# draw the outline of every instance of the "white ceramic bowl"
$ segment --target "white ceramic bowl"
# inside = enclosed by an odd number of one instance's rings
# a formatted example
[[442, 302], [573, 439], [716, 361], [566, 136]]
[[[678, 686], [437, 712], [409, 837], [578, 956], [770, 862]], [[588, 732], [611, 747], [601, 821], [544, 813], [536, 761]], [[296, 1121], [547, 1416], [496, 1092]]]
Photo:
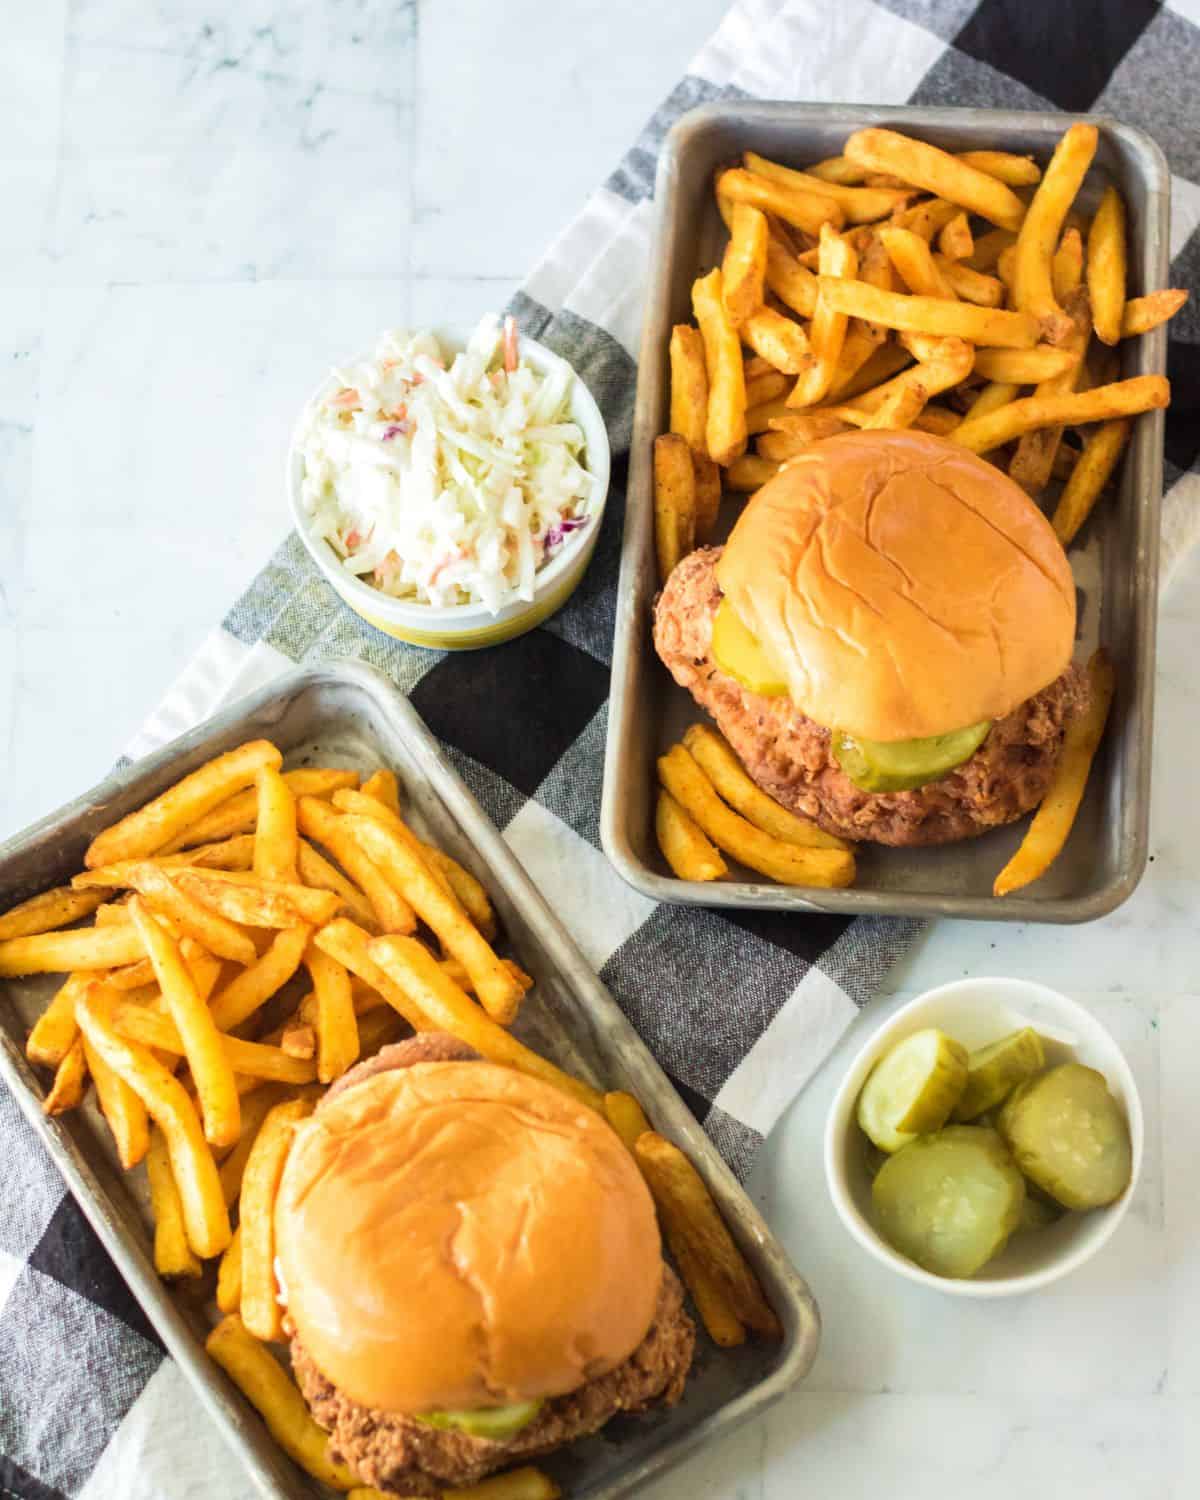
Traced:
[[[604, 421], [591, 393], [576, 372], [570, 402], [571, 418], [584, 432], [583, 466], [596, 478], [601, 496], [591, 524], [563, 543], [555, 559], [536, 575], [533, 601], [514, 599], [495, 613], [478, 604], [435, 607], [392, 598], [347, 571], [329, 544], [312, 533], [310, 520], [301, 502], [303, 462], [299, 447], [299, 420], [286, 458], [285, 483], [291, 519], [306, 548], [327, 581], [358, 615], [386, 634], [413, 644], [440, 649], [471, 649], [498, 644], [534, 628], [563, 605], [579, 583], [591, 559], [600, 534], [609, 483], [610, 449]], [[531, 338], [520, 335], [520, 357], [541, 372], [562, 358]], [[436, 329], [440, 341], [449, 351], [457, 353], [466, 343], [466, 334]], [[308, 404], [322, 396], [335, 382], [331, 374], [318, 385]]]
[[[950, 1295], [990, 1298], [1031, 1292], [1070, 1273], [1094, 1255], [1108, 1240], [1126, 1212], [1141, 1170], [1144, 1136], [1143, 1112], [1132, 1073], [1116, 1042], [1085, 1008], [1058, 992], [1030, 981], [979, 977], [947, 984], [928, 992], [902, 1007], [878, 1030], [853, 1061], [834, 1098], [825, 1129], [824, 1158], [827, 1183], [836, 1211], [851, 1234], [871, 1255], [907, 1279]], [[1085, 1213], [1068, 1213], [1045, 1230], [1015, 1234], [1004, 1251], [972, 1278], [957, 1280], [932, 1275], [890, 1247], [872, 1225], [870, 1179], [866, 1163], [866, 1141], [855, 1118], [858, 1095], [874, 1064], [891, 1046], [917, 1030], [935, 1025], [972, 1050], [1026, 1025], [1033, 1025], [1046, 1040], [1047, 1063], [1075, 1060], [1102, 1072], [1129, 1122], [1132, 1145], [1132, 1182], [1113, 1205]]]

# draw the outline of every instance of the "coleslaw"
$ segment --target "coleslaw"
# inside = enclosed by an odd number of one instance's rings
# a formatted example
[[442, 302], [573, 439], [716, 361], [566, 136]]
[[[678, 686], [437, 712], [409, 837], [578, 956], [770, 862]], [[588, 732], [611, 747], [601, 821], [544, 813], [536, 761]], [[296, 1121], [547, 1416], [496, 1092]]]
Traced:
[[559, 358], [544, 372], [522, 359], [514, 320], [487, 315], [451, 362], [433, 333], [384, 332], [371, 358], [335, 368], [325, 390], [306, 407], [296, 436], [303, 469], [301, 500], [315, 536], [325, 539], [348, 571], [397, 599], [438, 607], [480, 603], [494, 613], [515, 599], [532, 601], [538, 574], [593, 523], [603, 497], [586, 465], [584, 432], [570, 417], [574, 371]]

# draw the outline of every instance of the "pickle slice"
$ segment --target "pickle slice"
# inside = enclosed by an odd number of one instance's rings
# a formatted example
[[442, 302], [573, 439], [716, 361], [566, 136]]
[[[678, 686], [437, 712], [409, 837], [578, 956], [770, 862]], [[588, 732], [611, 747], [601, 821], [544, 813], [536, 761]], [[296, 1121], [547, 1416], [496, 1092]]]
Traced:
[[1063, 1211], [1060, 1206], [1027, 1185], [1026, 1195], [1022, 1205], [1020, 1221], [1017, 1227], [1020, 1232], [1041, 1230], [1047, 1228], [1062, 1217]]
[[872, 1070], [858, 1098], [857, 1123], [872, 1142], [887, 1153], [897, 1151], [918, 1134], [937, 1130], [944, 1124], [961, 1095], [967, 1079], [967, 1052], [960, 1044], [934, 1027], [916, 1032], [890, 1049]]
[[1045, 1056], [1041, 1038], [1033, 1028], [1026, 1027], [969, 1054], [967, 1085], [951, 1117], [958, 1122], [973, 1120], [1002, 1101], [1014, 1087], [1045, 1068]]
[[536, 1417], [543, 1404], [541, 1399], [494, 1408], [483, 1408], [472, 1410], [449, 1410], [424, 1413], [417, 1420], [440, 1430], [459, 1430], [471, 1436], [501, 1441], [509, 1439], [526, 1426]]
[[1085, 1210], [1110, 1204], [1128, 1187], [1132, 1173], [1132, 1149], [1127, 1122], [1102, 1073], [1077, 1063], [1067, 1063], [1051, 1068], [1019, 1085], [1001, 1108], [998, 1124], [1021, 1170], [1034, 1184], [1067, 1209]]
[[714, 617], [712, 637], [712, 654], [718, 666], [752, 692], [767, 696], [786, 696], [789, 690], [786, 678], [773, 663], [757, 638], [745, 625], [728, 598], [722, 598]]
[[983, 722], [931, 737], [899, 741], [875, 741], [835, 731], [832, 741], [835, 758], [850, 780], [862, 790], [879, 793], [912, 790], [940, 778], [975, 754], [990, 730], [991, 721]]
[[920, 1137], [889, 1158], [873, 1181], [872, 1199], [877, 1228], [892, 1247], [933, 1274], [959, 1279], [972, 1276], [1002, 1250], [1020, 1221], [1026, 1190], [1024, 1181], [997, 1131], [973, 1125], [951, 1125], [933, 1134]]

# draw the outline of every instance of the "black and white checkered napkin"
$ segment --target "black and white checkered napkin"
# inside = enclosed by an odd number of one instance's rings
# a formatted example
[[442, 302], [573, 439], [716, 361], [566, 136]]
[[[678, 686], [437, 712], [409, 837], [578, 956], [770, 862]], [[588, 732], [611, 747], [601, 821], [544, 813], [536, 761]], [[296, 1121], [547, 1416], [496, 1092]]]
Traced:
[[[656, 907], [614, 876], [599, 848], [598, 813], [618, 551], [656, 153], [671, 123], [693, 104], [734, 97], [1048, 108], [1105, 113], [1147, 129], [1166, 150], [1174, 175], [1171, 284], [1200, 288], [1200, 15], [1196, 0], [1060, 0], [1053, 6], [998, 0], [739, 0], [620, 166], [532, 274], [514, 308], [524, 329], [571, 359], [597, 398], [607, 419], [616, 463], [604, 532], [589, 574], [566, 610], [530, 635], [492, 651], [452, 656], [415, 650], [371, 631], [335, 599], [294, 537], [282, 545], [130, 749], [140, 755], [292, 664], [352, 655], [381, 666], [421, 711], [534, 879], [554, 895], [563, 919], [737, 1171], [746, 1172], [758, 1143], [914, 934], [913, 923]], [[18, 1499], [238, 1495], [249, 1491], [7, 1095], [0, 1096], [0, 1496]], [[1168, 556], [1187, 551], [1200, 523], [1200, 309], [1197, 297], [1172, 326], [1164, 543]]]

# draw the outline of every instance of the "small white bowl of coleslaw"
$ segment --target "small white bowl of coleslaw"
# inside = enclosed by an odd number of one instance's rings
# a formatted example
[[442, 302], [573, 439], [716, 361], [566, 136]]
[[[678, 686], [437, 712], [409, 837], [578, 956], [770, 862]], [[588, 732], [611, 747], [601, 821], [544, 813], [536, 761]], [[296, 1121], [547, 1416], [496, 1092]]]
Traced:
[[599, 538], [609, 481], [610, 453], [605, 425], [594, 398], [566, 360], [517, 331], [511, 320], [490, 315], [466, 338], [449, 334], [389, 332], [381, 336], [373, 353], [335, 366], [307, 403], [298, 421], [287, 457], [286, 486], [293, 524], [323, 576], [354, 612], [390, 636], [433, 649], [470, 649], [498, 644], [537, 626], [565, 603], [583, 576]]

